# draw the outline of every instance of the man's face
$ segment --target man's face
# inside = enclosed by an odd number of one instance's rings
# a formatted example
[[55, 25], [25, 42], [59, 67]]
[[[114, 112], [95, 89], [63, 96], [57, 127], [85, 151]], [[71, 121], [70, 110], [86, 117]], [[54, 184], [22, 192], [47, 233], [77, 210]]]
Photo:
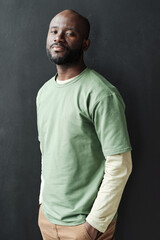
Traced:
[[85, 42], [87, 41], [84, 37], [83, 31], [83, 27], [79, 18], [79, 17], [74, 14], [67, 12], [62, 12], [54, 17], [51, 22], [49, 28], [46, 44], [46, 46], [47, 54], [50, 60], [58, 65], [69, 64], [76, 62], [80, 59], [83, 54], [84, 49], [85, 50], [86, 46]]

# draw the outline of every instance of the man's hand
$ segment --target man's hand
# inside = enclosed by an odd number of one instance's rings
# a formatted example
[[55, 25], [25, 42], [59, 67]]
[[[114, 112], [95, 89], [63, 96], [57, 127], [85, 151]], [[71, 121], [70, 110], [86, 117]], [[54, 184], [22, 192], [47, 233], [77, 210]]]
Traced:
[[100, 232], [96, 229], [93, 227], [86, 221], [85, 223], [86, 231], [87, 231], [89, 236], [90, 236], [92, 240], [96, 240], [97, 236], [99, 236]]

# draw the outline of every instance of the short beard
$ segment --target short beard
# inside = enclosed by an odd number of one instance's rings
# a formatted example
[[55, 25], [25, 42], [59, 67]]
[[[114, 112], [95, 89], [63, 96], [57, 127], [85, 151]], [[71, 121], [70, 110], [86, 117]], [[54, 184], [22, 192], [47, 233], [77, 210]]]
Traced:
[[51, 52], [47, 47], [46, 52], [48, 57], [51, 62], [56, 64], [57, 65], [69, 65], [73, 63], [75, 63], [79, 61], [83, 53], [83, 52], [82, 48], [74, 50], [71, 50], [66, 53], [63, 57], [53, 57], [51, 54]]

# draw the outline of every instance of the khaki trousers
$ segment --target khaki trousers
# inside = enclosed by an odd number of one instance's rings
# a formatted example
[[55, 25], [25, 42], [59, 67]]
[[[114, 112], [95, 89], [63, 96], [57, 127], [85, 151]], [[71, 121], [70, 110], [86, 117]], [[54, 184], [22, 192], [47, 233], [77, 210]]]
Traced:
[[[38, 219], [38, 225], [40, 229], [43, 239], [44, 240], [92, 240], [87, 231], [85, 225], [85, 223], [79, 225], [73, 226], [66, 226], [54, 224], [48, 221], [44, 215], [41, 208], [41, 206], [40, 204]], [[97, 237], [96, 240], [114, 240], [114, 235], [116, 223], [116, 219], [110, 223], [110, 224], [107, 229], [104, 233], [100, 233]]]

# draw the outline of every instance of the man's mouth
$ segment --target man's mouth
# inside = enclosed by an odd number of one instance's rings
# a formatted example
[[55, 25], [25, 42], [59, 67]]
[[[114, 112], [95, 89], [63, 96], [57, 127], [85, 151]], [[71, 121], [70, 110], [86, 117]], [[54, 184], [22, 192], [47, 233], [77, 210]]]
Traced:
[[67, 48], [66, 47], [60, 44], [53, 44], [49, 47], [51, 48], [55, 51], [63, 51]]

